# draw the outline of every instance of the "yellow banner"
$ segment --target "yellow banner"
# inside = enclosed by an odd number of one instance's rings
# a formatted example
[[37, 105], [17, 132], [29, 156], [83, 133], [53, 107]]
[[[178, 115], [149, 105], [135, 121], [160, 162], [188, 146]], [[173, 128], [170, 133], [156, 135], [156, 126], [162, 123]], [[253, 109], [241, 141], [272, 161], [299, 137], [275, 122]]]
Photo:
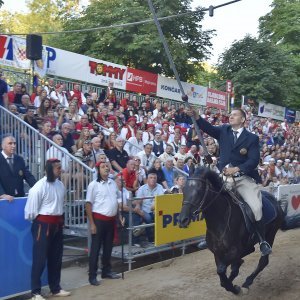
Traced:
[[179, 228], [179, 217], [182, 205], [183, 198], [183, 194], [174, 194], [170, 195], [166, 195], [156, 196], [155, 201], [155, 246], [178, 241], [195, 237], [205, 235], [206, 231], [206, 225], [204, 220], [200, 221], [200, 216], [192, 220], [188, 228]]

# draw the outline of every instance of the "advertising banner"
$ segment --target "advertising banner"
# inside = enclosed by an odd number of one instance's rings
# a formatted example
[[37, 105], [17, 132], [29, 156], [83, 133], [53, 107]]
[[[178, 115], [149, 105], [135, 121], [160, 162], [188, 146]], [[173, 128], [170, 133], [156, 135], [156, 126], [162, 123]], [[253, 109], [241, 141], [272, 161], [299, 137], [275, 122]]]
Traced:
[[200, 221], [200, 215], [192, 220], [188, 228], [179, 228], [179, 215], [181, 210], [183, 198], [183, 194], [173, 194], [171, 195], [166, 195], [156, 196], [155, 201], [155, 246], [187, 239], [205, 235], [206, 233], [206, 225], [204, 220]]
[[[16, 198], [12, 203], [5, 200], [0, 200], [0, 280], [0, 299], [4, 299], [27, 292], [31, 290], [31, 275], [32, 253], [32, 246], [31, 223], [24, 219], [24, 209], [27, 198]], [[44, 272], [42, 280], [43, 285], [47, 285], [46, 275]]]
[[157, 88], [157, 74], [155, 74], [148, 72], [136, 69], [131, 68], [127, 68], [126, 81], [126, 90], [138, 93], [147, 94], [156, 94]]
[[99, 85], [107, 86], [111, 83], [114, 88], [126, 90], [126, 73], [127, 67], [97, 59], [91, 58], [86, 56], [63, 50], [46, 46], [43, 46], [47, 53], [44, 63], [47, 67], [47, 74], [68, 78]]
[[289, 229], [297, 227], [300, 227], [300, 184], [296, 184], [294, 185], [283, 185], [278, 187], [278, 193], [277, 200], [278, 198], [281, 202], [283, 206], [284, 211], [286, 215], [285, 218], [284, 227], [285, 229]]
[[258, 115], [258, 116], [275, 119], [283, 121], [285, 117], [285, 107], [280, 106], [264, 102], [259, 102]]
[[207, 94], [206, 107], [212, 107], [220, 109], [227, 110], [227, 93], [209, 88], [208, 87]]
[[30, 67], [30, 62], [31, 61], [26, 58], [26, 40], [18, 37], [14, 37], [2, 35], [0, 35], [0, 64], [17, 68], [24, 69], [29, 69]]
[[[157, 96], [169, 99], [178, 101], [182, 101], [181, 96], [182, 98], [181, 92], [176, 80], [164, 77], [165, 76], [158, 75], [157, 90]], [[188, 97], [188, 101], [192, 104], [201, 105], [206, 106], [207, 91], [207, 87], [205, 87], [185, 82], [181, 82], [183, 86], [184, 91]]]
[[296, 115], [296, 111], [292, 109], [286, 108], [285, 111], [285, 120], [286, 118], [289, 123], [294, 123], [295, 121]]

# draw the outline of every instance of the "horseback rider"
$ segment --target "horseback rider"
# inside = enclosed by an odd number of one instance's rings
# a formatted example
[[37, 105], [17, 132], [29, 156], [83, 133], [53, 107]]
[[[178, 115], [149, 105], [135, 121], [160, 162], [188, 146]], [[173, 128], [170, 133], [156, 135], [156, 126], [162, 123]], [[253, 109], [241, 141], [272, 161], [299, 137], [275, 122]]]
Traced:
[[244, 124], [246, 120], [246, 114], [242, 109], [238, 108], [232, 110], [229, 119], [229, 124], [225, 124], [221, 126], [214, 126], [198, 115], [197, 111], [188, 110], [189, 116], [194, 115], [199, 128], [214, 138], [218, 140], [220, 151], [220, 156], [218, 168], [226, 176], [233, 176], [236, 190], [250, 207], [255, 217], [255, 224], [254, 224], [259, 241], [260, 249], [262, 256], [269, 255], [272, 251], [271, 246], [265, 241], [265, 227], [262, 218], [262, 196], [258, 185], [260, 178], [257, 169], [260, 155], [259, 148], [259, 138], [255, 134], [251, 133], [244, 128]]

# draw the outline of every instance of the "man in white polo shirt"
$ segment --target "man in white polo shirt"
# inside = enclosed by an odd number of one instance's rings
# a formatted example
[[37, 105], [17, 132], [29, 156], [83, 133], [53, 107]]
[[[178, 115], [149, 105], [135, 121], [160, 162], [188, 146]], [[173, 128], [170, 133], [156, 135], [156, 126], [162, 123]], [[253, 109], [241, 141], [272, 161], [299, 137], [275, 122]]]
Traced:
[[97, 286], [101, 283], [97, 280], [98, 259], [101, 246], [103, 247], [102, 256], [102, 278], [117, 279], [121, 277], [111, 270], [111, 256], [118, 211], [118, 199], [120, 196], [117, 185], [112, 179], [108, 178], [110, 171], [109, 164], [105, 162], [97, 162], [96, 167], [98, 174], [97, 180], [92, 181], [87, 188], [86, 210], [90, 225], [90, 229], [92, 237], [92, 240], [89, 259], [89, 281], [91, 285]]

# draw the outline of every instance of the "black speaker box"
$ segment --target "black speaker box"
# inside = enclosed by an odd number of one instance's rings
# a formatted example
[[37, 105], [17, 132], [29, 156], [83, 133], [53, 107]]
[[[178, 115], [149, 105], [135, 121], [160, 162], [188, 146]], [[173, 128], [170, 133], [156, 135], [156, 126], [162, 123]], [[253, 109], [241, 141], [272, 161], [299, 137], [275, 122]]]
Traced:
[[42, 36], [36, 35], [34, 34], [30, 34], [26, 36], [26, 58], [32, 60], [37, 60], [42, 59]]

